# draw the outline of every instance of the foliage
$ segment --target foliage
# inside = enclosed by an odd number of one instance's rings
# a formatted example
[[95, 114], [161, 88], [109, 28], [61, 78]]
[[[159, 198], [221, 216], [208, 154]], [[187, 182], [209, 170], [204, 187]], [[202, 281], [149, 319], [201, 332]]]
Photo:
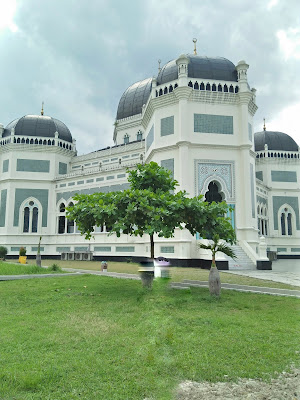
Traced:
[[19, 256], [26, 256], [26, 249], [24, 247], [20, 247], [19, 252]]
[[49, 271], [58, 272], [56, 271], [61, 272], [62, 270], [61, 268], [58, 264], [54, 263], [49, 267], [48, 268]]
[[3, 258], [5, 261], [5, 257], [6, 257], [8, 251], [6, 247], [4, 246], [0, 246], [0, 258]]
[[67, 208], [67, 219], [75, 220], [79, 230], [86, 238], [90, 239], [95, 226], [107, 225], [110, 229], [110, 234], [115, 233], [119, 238], [122, 233], [137, 236], [150, 235], [151, 258], [154, 258], [154, 234], [166, 238], [173, 237], [176, 228], [182, 229], [186, 227], [192, 234], [199, 232], [202, 237], [212, 236], [216, 229], [218, 234], [225, 240], [234, 241], [234, 231], [226, 222], [224, 227], [219, 226], [225, 220], [224, 215], [228, 209], [227, 203], [208, 203], [202, 201], [202, 196], [188, 198], [186, 191], [178, 191], [174, 195], [173, 191], [179, 183], [171, 177], [171, 172], [164, 169], [154, 162], [145, 165], [139, 164], [135, 170], [128, 171], [131, 188], [124, 191], [105, 193], [97, 193], [89, 195], [78, 194], [73, 197], [76, 202], [74, 206]]

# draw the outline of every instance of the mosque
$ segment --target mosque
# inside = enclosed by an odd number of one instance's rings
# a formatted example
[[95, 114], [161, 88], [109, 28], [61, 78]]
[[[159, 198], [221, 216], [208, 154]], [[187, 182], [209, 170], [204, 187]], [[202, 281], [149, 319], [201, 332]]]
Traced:
[[[17, 256], [21, 246], [27, 247], [27, 255], [35, 255], [40, 236], [42, 236], [41, 257], [61, 257], [65, 259], [118, 259], [118, 257], [136, 259], [149, 255], [149, 238], [109, 235], [105, 226], [95, 227], [94, 237], [89, 242], [77, 231], [76, 223], [66, 219], [66, 207], [72, 204], [74, 194], [115, 191], [129, 188], [126, 171], [140, 163], [153, 161], [171, 171], [181, 190], [185, 190], [192, 196], [202, 194], [207, 201], [225, 200], [231, 207], [230, 217], [238, 239], [236, 248], [240, 261], [228, 261], [219, 257], [231, 269], [244, 266], [256, 268], [260, 259], [266, 260], [266, 250], [277, 253], [279, 257], [300, 257], [300, 228], [299, 211], [300, 189], [299, 146], [287, 133], [266, 131], [253, 133], [253, 119], [257, 109], [255, 89], [249, 87], [247, 79], [248, 64], [241, 60], [236, 66], [226, 58], [198, 56], [195, 49], [194, 54], [183, 54], [159, 68], [158, 75], [135, 83], [125, 90], [119, 102], [113, 135], [114, 146], [77, 156], [76, 142], [67, 126], [62, 122], [41, 112], [41, 115], [26, 115], [11, 122], [5, 127], [0, 124], [0, 166], [1, 170], [0, 191], [0, 243], [8, 248], [8, 256]], [[192, 236], [189, 232], [177, 230], [172, 239], [156, 238], [155, 253], [182, 264], [199, 264], [199, 259], [208, 260], [209, 255], [199, 250], [197, 243], [201, 238]]]

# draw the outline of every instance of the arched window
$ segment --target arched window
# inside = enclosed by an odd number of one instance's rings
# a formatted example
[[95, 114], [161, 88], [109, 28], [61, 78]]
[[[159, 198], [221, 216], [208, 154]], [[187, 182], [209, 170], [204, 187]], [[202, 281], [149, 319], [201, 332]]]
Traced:
[[216, 85], [214, 83], [212, 86], [212, 91], [216, 91]]
[[239, 89], [238, 86], [235, 86], [235, 93], [238, 93]]
[[168, 88], [166, 86], [164, 89], [164, 94], [167, 94], [168, 92]]
[[171, 84], [169, 87], [169, 93], [173, 92], [173, 86]]
[[210, 91], [211, 89], [210, 83], [207, 83], [206, 88], [207, 91]]
[[199, 86], [198, 82], [195, 82], [194, 87], [194, 89], [199, 90]]
[[159, 96], [163, 95], [163, 90], [161, 88], [159, 91]]
[[35, 199], [28, 199], [21, 207], [21, 208], [23, 215], [23, 221], [22, 232], [25, 233], [37, 233], [39, 230], [40, 223], [39, 218], [39, 214], [40, 214], [39, 210], [41, 210], [41, 206], [37, 200]]
[[221, 92], [222, 92], [222, 86], [220, 83], [218, 86], [218, 91]]
[[193, 85], [191, 81], [189, 81], [188, 85], [189, 87], [193, 87]]
[[[64, 202], [63, 202], [59, 204], [58, 209], [58, 218], [57, 222], [58, 228], [58, 234], [73, 233], [75, 233], [76, 227], [75, 222], [66, 218], [66, 207]], [[68, 203], [68, 207], [71, 207], [75, 205], [72, 201]]]
[[280, 214], [280, 231], [282, 236], [292, 236], [295, 229], [294, 225], [295, 221], [295, 215], [293, 211], [290, 207], [286, 206], [285, 206], [281, 209]]
[[143, 135], [141, 131], [139, 130], [137, 134], [137, 140], [140, 141], [143, 139]]
[[24, 216], [23, 231], [24, 233], [28, 233], [29, 231], [29, 222], [30, 212], [29, 207], [25, 207], [24, 212]]
[[224, 92], [228, 92], [228, 87], [225, 83], [224, 88]]
[[129, 142], [129, 136], [130, 135], [126, 134], [124, 136], [124, 144], [128, 144]]
[[203, 82], [200, 84], [200, 90], [205, 90], [205, 86]]
[[229, 92], [231, 93], [235, 92], [234, 91], [233, 85], [230, 85]]

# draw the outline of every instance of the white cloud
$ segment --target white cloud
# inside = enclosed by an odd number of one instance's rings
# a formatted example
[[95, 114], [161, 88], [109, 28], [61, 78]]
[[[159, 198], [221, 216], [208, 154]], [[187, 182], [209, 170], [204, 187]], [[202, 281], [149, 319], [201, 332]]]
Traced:
[[272, 131], [280, 131], [286, 133], [292, 137], [297, 143], [300, 147], [300, 118], [299, 114], [300, 110], [300, 102], [285, 108], [270, 121], [268, 121], [266, 116], [266, 126], [267, 130]]
[[16, 11], [17, 5], [17, 1], [15, 0], [1, 0], [0, 5], [0, 31], [3, 29], [7, 28], [11, 30], [13, 32], [17, 32], [18, 28], [14, 22], [13, 19]]
[[290, 28], [286, 30], [279, 30], [276, 35], [278, 39], [279, 43], [280, 49], [283, 53], [286, 60], [290, 59], [291, 58], [300, 59], [300, 29], [298, 28]]
[[267, 9], [269, 10], [271, 9], [278, 4], [279, 0], [270, 0], [268, 4], [267, 5]]

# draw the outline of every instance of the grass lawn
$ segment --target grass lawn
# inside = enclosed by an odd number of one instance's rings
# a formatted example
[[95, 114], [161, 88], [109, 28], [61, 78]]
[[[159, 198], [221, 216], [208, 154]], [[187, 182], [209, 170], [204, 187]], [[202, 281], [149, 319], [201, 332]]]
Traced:
[[106, 400], [142, 400], [146, 397], [158, 400], [172, 400], [175, 386], [183, 380], [210, 381], [234, 380], [240, 377], [261, 378], [265, 379], [288, 368], [294, 363], [299, 367], [300, 300], [293, 298], [224, 291], [220, 300], [210, 297], [207, 289], [174, 290], [167, 288], [164, 282], [156, 280], [152, 291], [143, 290], [139, 281], [125, 280], [89, 275], [71, 276], [42, 280], [6, 281], [0, 282], [0, 335], [1, 339], [0, 356], [0, 400], [60, 400], [65, 399]]
[[[230, 274], [220, 271], [221, 281], [220, 282], [254, 286], [292, 289], [299, 290], [299, 287], [277, 282], [270, 281]], [[209, 272], [208, 270], [192, 268], [185, 268], [173, 267], [171, 270], [171, 279], [175, 282], [180, 282], [184, 279], [207, 281]], [[67, 261], [42, 259], [42, 265], [48, 266], [54, 263], [54, 262], [63, 268], [71, 268], [98, 271], [101, 269], [101, 262], [97, 261]], [[132, 263], [108, 261], [108, 271], [113, 272], [121, 272], [137, 274], [140, 266], [138, 263]]]
[[58, 273], [62, 272], [61, 270], [55, 271], [50, 267], [54, 264], [53, 259], [51, 264], [49, 264], [49, 268], [41, 268], [35, 265], [25, 264], [19, 264], [0, 261], [0, 275], [15, 275], [36, 274], [45, 274]]

